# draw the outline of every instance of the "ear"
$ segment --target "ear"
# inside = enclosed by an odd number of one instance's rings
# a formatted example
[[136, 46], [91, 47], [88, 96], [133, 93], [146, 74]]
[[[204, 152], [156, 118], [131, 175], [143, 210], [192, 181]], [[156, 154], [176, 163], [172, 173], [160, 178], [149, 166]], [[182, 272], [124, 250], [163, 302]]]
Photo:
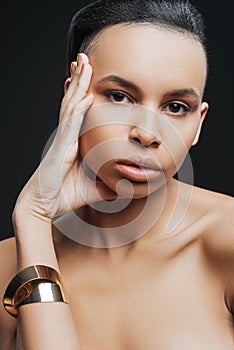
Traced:
[[196, 145], [199, 139], [200, 134], [201, 132], [201, 128], [204, 121], [204, 120], [209, 108], [209, 106], [207, 102], [202, 102], [201, 106], [201, 110], [200, 121], [197, 131], [197, 132], [193, 141], [192, 146]]
[[64, 95], [65, 95], [68, 89], [71, 82], [71, 77], [67, 78], [64, 84]]

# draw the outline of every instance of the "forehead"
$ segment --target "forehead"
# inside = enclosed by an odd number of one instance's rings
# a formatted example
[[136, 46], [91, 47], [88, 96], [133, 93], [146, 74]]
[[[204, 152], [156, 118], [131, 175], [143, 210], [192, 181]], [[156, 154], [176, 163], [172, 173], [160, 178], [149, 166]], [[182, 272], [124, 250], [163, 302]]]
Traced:
[[202, 45], [190, 34], [146, 24], [137, 24], [131, 25], [119, 24], [107, 28], [97, 35], [92, 44], [89, 55], [94, 71], [94, 75], [121, 74], [126, 78], [134, 80], [138, 79], [140, 83], [146, 84], [154, 81], [154, 85], [170, 84], [171, 89], [175, 84], [177, 89], [178, 85], [190, 85], [202, 94], [205, 85], [206, 77], [206, 57]]

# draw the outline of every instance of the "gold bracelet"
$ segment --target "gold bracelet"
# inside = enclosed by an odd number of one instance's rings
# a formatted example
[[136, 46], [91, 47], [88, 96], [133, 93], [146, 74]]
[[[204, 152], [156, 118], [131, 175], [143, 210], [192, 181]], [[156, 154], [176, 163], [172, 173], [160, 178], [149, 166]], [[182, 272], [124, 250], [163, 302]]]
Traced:
[[[3, 299], [3, 304], [7, 312], [12, 316], [17, 317], [18, 311], [18, 307], [23, 304], [32, 293], [36, 289], [36, 285], [40, 284], [42, 282], [51, 282], [58, 286], [56, 294], [56, 300], [49, 300], [51, 301], [61, 301], [66, 303], [66, 299], [63, 288], [61, 279], [57, 271], [50, 267], [42, 265], [34, 265], [29, 267], [28, 267], [18, 273], [10, 282], [5, 292]], [[58, 289], [59, 287], [61, 298], [58, 300]], [[40, 299], [38, 296], [35, 300]], [[55, 287], [52, 288], [55, 290]]]
[[34, 303], [55, 302], [64, 302], [64, 300], [61, 291], [60, 286], [52, 282], [44, 282], [36, 281], [38, 282], [34, 282], [27, 284], [28, 294], [28, 296], [22, 301], [14, 305], [18, 308], [23, 305]]

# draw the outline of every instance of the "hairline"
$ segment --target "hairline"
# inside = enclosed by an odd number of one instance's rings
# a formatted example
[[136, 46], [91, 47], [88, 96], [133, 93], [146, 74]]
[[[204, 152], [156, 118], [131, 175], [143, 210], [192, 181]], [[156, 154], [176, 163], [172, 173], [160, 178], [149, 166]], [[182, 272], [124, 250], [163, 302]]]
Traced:
[[84, 39], [80, 46], [80, 52], [83, 52], [88, 55], [91, 55], [97, 46], [99, 37], [101, 36], [104, 31], [110, 28], [118, 26], [120, 27], [123, 26], [133, 27], [142, 26], [156, 27], [156, 28], [174, 33], [178, 33], [184, 35], [198, 43], [203, 51], [206, 63], [206, 82], [208, 75], [208, 58], [205, 46], [201, 41], [197, 35], [187, 30], [177, 26], [170, 25], [163, 23], [155, 21], [156, 22], [144, 21], [129, 21], [127, 22], [123, 22], [111, 24], [104, 27], [98, 31], [85, 38]]
[[81, 53], [83, 49], [83, 52], [87, 54], [91, 54], [97, 44], [99, 36], [107, 29], [118, 26], [127, 26], [131, 27], [144, 26], [155, 27], [159, 29], [171, 32], [176, 32], [187, 36], [199, 43], [203, 50], [206, 58], [207, 60], [206, 48], [197, 35], [189, 31], [178, 26], [170, 25], [168, 24], [155, 21], [156, 22], [146, 21], [128, 21], [126, 22], [121, 22], [108, 25], [100, 29], [100, 30], [95, 33], [90, 34], [88, 37], [84, 38], [80, 46], [80, 51]]

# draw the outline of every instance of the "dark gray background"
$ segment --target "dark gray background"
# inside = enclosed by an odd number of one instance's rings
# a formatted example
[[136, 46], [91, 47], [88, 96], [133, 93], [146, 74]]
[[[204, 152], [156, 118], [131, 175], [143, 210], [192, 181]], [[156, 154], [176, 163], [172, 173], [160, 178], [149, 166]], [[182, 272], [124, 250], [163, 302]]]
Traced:
[[[90, 1], [21, 1], [9, 2], [1, 8], [1, 118], [1, 184], [0, 239], [13, 235], [13, 230], [11, 222], [11, 213], [16, 199], [21, 189], [37, 166], [46, 142], [52, 131], [56, 128], [60, 103], [63, 91], [63, 84], [65, 77], [65, 57], [66, 35], [70, 19], [77, 9]], [[233, 21], [232, 0], [214, 1], [198, 0], [194, 2], [206, 19], [210, 62], [210, 71], [209, 82], [206, 97], [211, 106], [208, 117], [205, 123], [200, 143], [191, 152], [195, 175], [195, 185], [228, 194], [233, 195], [234, 191], [233, 180], [233, 121], [234, 117], [233, 104], [233, 61]]]

